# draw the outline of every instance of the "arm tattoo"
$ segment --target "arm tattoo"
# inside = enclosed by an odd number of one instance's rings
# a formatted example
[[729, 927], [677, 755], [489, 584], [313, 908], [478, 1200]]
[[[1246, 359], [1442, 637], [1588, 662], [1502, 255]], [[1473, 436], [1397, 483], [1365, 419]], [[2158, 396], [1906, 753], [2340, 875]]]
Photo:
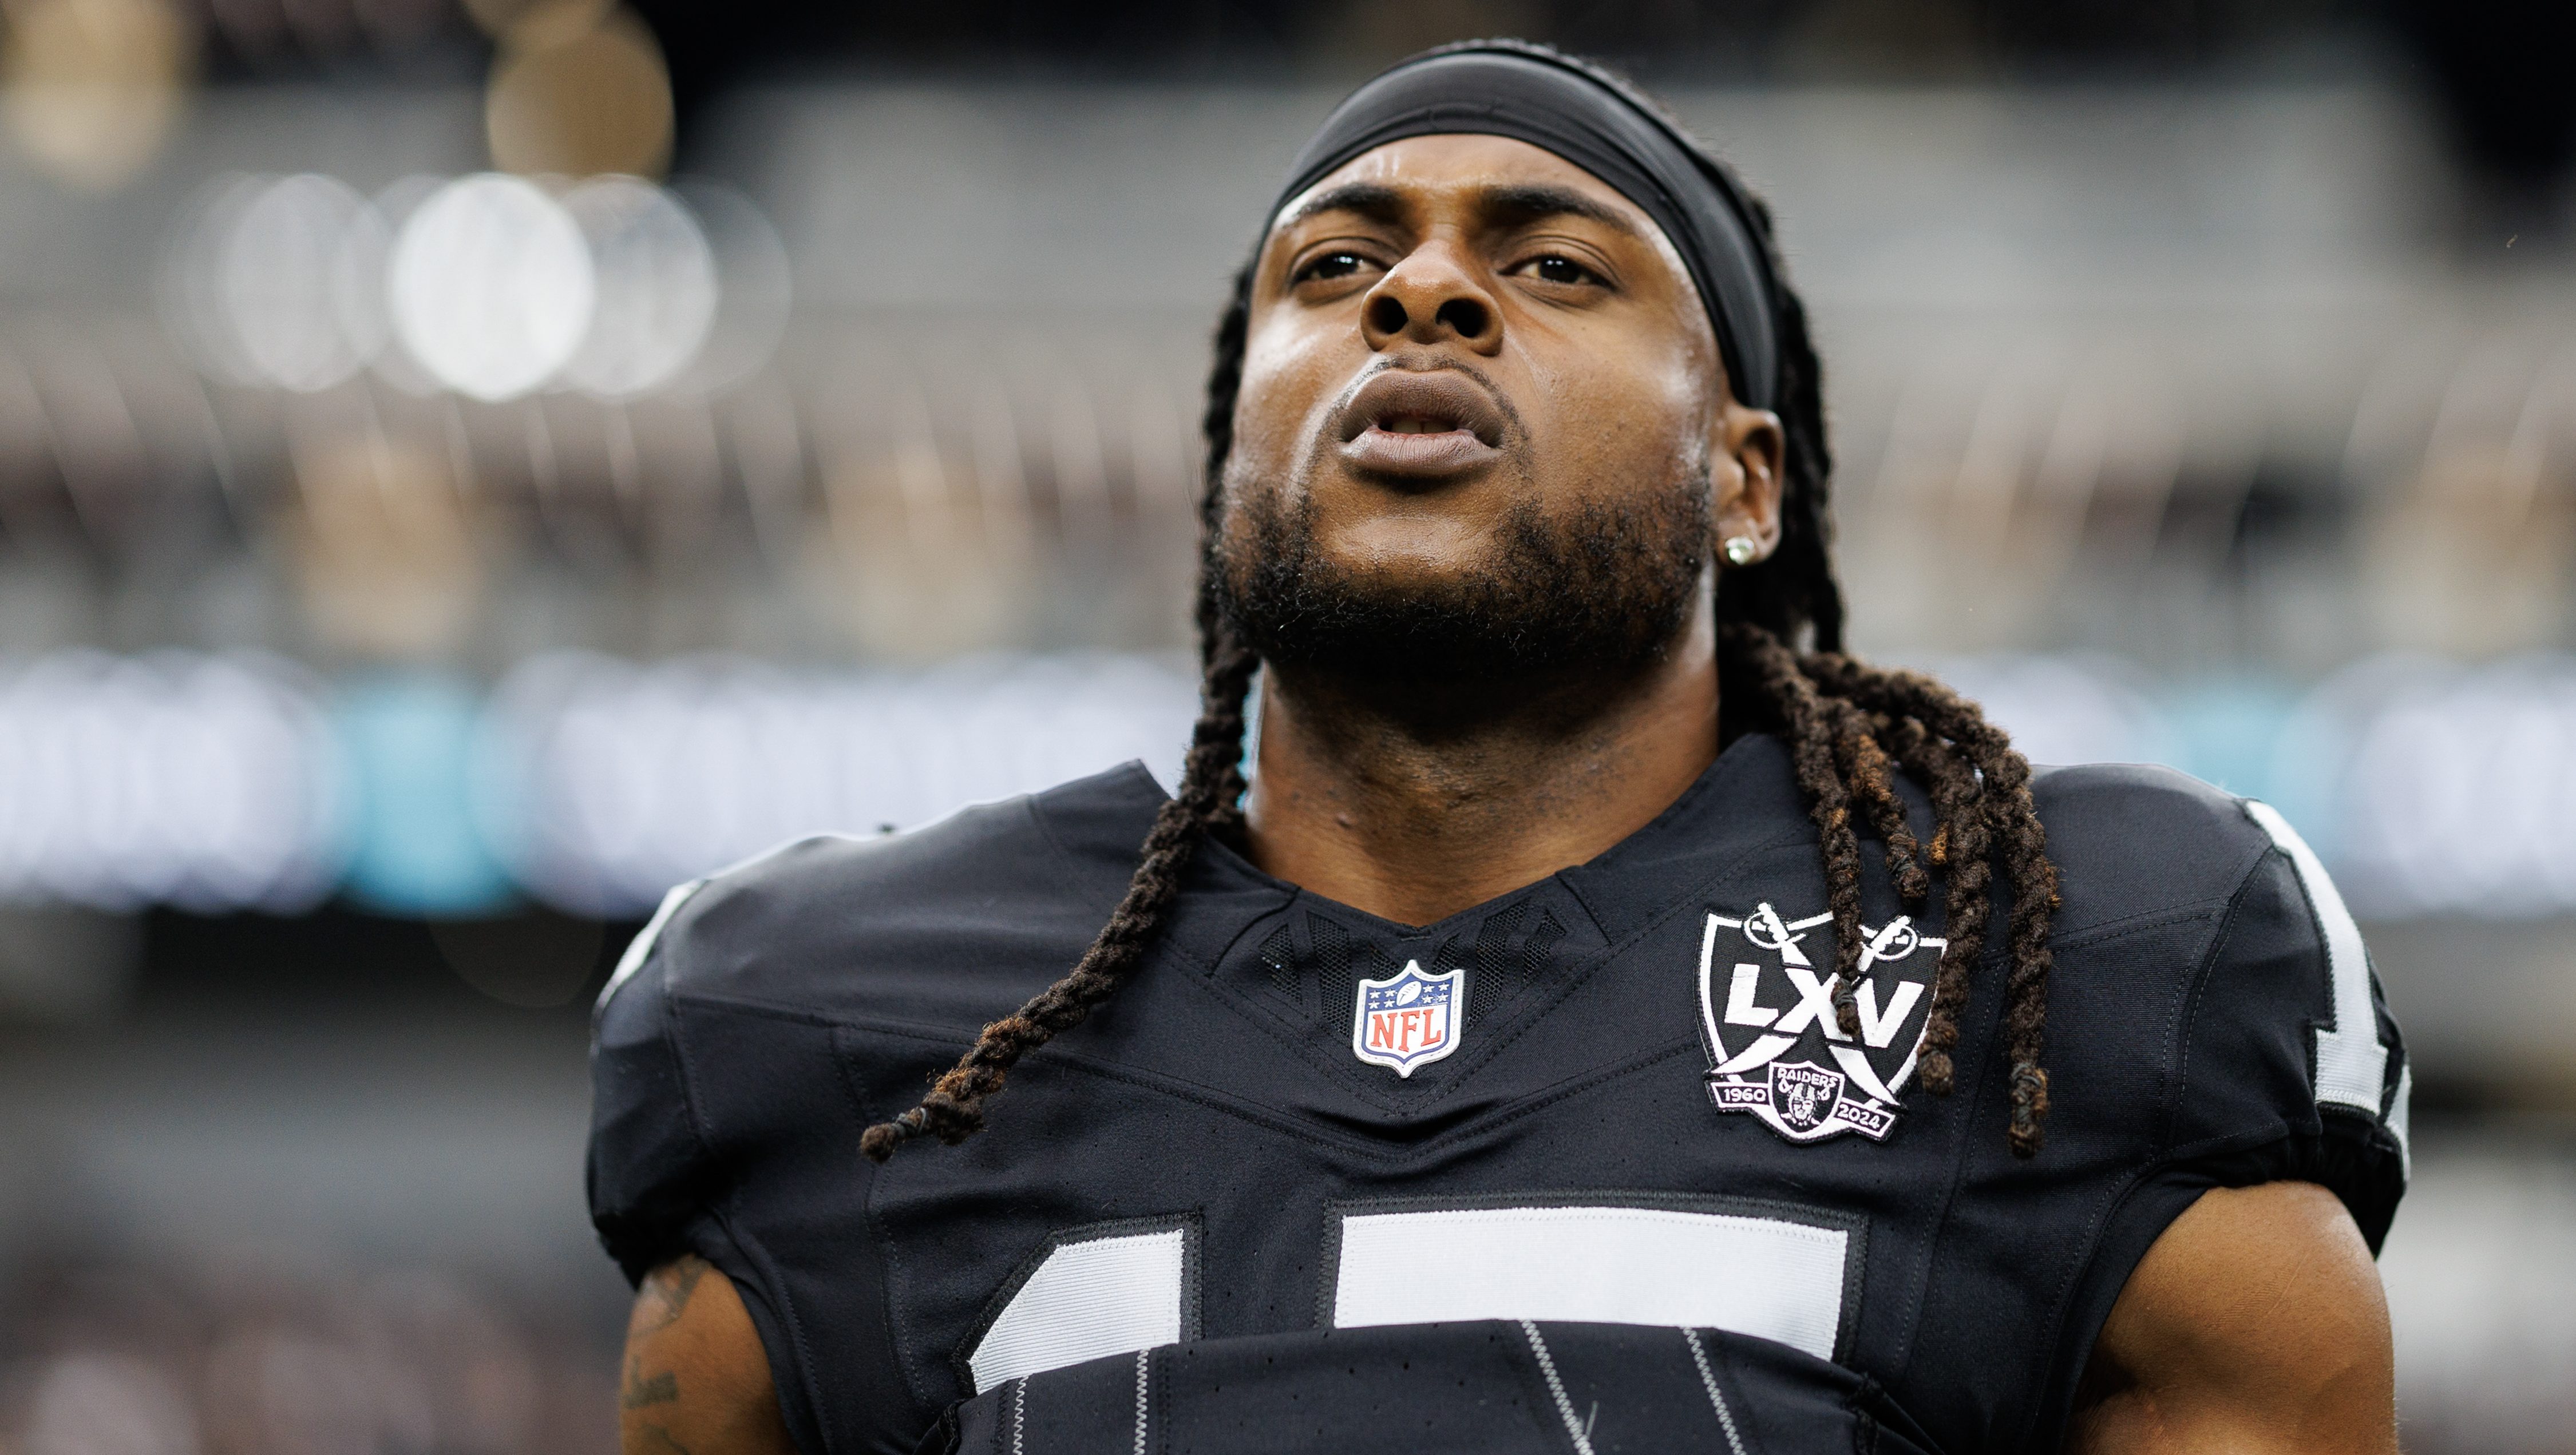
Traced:
[[676, 1402], [679, 1398], [675, 1372], [663, 1372], [647, 1378], [642, 1373], [640, 1356], [629, 1356], [620, 1401], [621, 1408], [633, 1410], [657, 1404]]
[[687, 1255], [648, 1274], [641, 1291], [635, 1316], [634, 1333], [651, 1333], [669, 1327], [681, 1317], [701, 1280], [712, 1265], [696, 1255]]
[[[630, 1344], [668, 1329], [680, 1320], [710, 1265], [694, 1255], [683, 1257], [650, 1273], [641, 1287], [630, 1325]], [[618, 1403], [623, 1411], [632, 1412], [679, 1402], [676, 1371], [645, 1375], [641, 1355], [629, 1352]], [[630, 1422], [626, 1448], [638, 1455], [694, 1455], [685, 1444], [660, 1423]]]

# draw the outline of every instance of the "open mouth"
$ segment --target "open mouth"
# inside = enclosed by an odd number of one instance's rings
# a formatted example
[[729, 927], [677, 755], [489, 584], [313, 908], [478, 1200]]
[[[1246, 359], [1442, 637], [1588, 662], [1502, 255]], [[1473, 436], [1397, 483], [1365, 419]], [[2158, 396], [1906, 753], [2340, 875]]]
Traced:
[[1463, 428], [1456, 421], [1421, 414], [1406, 414], [1388, 417], [1372, 422], [1371, 428], [1398, 435], [1418, 435], [1446, 433]]
[[1499, 455], [1505, 427], [1505, 414], [1483, 386], [1461, 371], [1384, 369], [1371, 377], [1344, 404], [1339, 422], [1343, 459], [1367, 472], [1417, 477], [1449, 476], [1479, 468]]

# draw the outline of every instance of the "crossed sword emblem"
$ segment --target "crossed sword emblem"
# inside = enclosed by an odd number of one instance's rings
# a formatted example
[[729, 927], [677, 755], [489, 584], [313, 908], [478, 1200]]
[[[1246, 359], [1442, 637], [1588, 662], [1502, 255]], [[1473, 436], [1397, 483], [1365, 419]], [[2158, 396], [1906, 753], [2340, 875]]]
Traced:
[[[1702, 1010], [1714, 1044], [1724, 1053], [1711, 995], [1717, 930], [1722, 927], [1740, 929], [1755, 946], [1778, 953], [1801, 1002], [1773, 1029], [1715, 1068], [1713, 1075], [1735, 1076], [1764, 1066], [1794, 1046], [1800, 1033], [1811, 1023], [1827, 1028], [1829, 1053], [1854, 1084], [1876, 1103], [1895, 1104], [1897, 1094], [1880, 1078], [1860, 1048], [1831, 1041], [1838, 1021], [1833, 1004], [1833, 979], [1812, 974], [1813, 962], [1799, 947], [1809, 931], [1832, 920], [1830, 912], [1786, 923], [1772, 904], [1761, 901], [1752, 915], [1740, 920], [1709, 914], [1704, 931], [1699, 981]], [[1877, 960], [1906, 958], [1916, 948], [1920, 937], [1907, 916], [1901, 915], [1874, 932], [1867, 930], [1856, 973], [1864, 978]]]

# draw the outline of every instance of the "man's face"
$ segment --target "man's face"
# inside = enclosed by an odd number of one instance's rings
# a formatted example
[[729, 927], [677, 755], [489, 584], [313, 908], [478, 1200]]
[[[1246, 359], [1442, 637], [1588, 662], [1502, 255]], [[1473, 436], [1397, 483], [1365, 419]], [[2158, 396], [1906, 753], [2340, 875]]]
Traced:
[[1447, 134], [1394, 142], [1351, 161], [1281, 210], [1256, 262], [1246, 351], [1212, 565], [1228, 610], [1273, 663], [1433, 678], [1622, 664], [1658, 653], [1681, 627], [1704, 582], [1714, 532], [1776, 539], [1778, 421], [1731, 400], [1705, 310], [1676, 252], [1652, 221], [1618, 193], [1552, 153], [1509, 138]]

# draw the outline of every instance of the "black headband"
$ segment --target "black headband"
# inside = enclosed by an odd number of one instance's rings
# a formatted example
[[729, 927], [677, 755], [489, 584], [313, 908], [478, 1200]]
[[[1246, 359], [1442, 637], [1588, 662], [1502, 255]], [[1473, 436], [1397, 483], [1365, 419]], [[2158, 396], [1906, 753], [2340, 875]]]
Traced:
[[1709, 314], [1735, 394], [1753, 408], [1771, 408], [1777, 377], [1777, 348], [1768, 253], [1756, 238], [1749, 205], [1731, 175], [1626, 90], [1550, 51], [1511, 42], [1478, 42], [1434, 51], [1399, 63], [1362, 86], [1339, 105], [1301, 152], [1271, 216], [1332, 171], [1367, 151], [1397, 140], [1430, 134], [1490, 134], [1521, 140], [1561, 156], [1621, 193], [1654, 220], [1678, 250]]

